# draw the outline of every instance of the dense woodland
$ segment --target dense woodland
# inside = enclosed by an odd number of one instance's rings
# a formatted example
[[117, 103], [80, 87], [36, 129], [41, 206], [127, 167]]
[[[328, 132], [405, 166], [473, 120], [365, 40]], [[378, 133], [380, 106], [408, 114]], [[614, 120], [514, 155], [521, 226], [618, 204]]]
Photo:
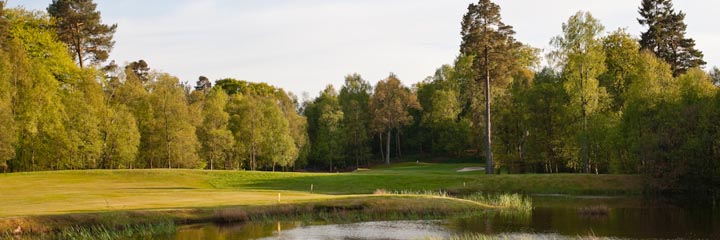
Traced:
[[560, 27], [558, 36], [550, 40], [553, 49], [544, 57], [552, 63], [541, 68], [541, 51], [514, 38], [513, 27], [502, 22], [499, 6], [489, 0], [471, 4], [460, 22], [462, 42], [456, 62], [438, 67], [435, 74], [412, 86], [403, 85], [399, 76], [392, 74], [373, 85], [358, 74], [348, 74], [342, 87], [329, 86], [316, 97], [301, 102], [296, 95], [268, 84], [231, 79], [212, 80], [202, 77], [192, 85], [168, 74], [151, 70], [151, 63], [140, 60], [119, 66], [113, 62], [107, 63], [117, 25], [105, 25], [92, 0], [53, 0], [45, 12], [0, 7], [0, 172], [78, 169], [169, 168], [342, 171], [403, 158], [466, 159], [494, 164], [493, 172], [528, 173], [563, 173], [567, 172], [645, 174], [649, 189], [668, 191], [716, 192], [720, 187], [720, 69], [704, 70], [703, 54], [685, 34], [684, 12], [674, 9], [671, 0], [642, 0], [637, 21], [647, 29], [638, 40], [622, 29], [608, 30], [589, 12], [578, 12]]

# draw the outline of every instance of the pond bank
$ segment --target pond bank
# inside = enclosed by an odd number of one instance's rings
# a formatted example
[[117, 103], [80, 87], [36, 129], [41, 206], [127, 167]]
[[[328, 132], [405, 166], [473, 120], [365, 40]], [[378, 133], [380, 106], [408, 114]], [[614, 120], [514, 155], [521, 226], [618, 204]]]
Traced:
[[375, 219], [397, 219], [439, 217], [450, 214], [497, 209], [496, 207], [468, 200], [446, 197], [412, 195], [404, 196], [379, 196], [370, 195], [315, 202], [254, 206], [244, 206], [209, 208], [197, 208], [154, 210], [141, 210], [33, 216], [1, 218], [0, 223], [0, 236], [39, 236], [56, 234], [77, 229], [109, 229], [121, 231], [125, 228], [136, 226], [150, 226], [169, 223], [179, 224], [206, 223], [212, 222], [225, 223], [282, 219], [314, 218], [335, 219], [342, 221], [359, 221]]

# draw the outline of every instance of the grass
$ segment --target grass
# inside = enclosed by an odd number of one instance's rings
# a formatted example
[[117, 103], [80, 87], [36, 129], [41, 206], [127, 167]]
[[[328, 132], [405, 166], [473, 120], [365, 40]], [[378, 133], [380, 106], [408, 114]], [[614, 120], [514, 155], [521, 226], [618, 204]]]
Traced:
[[[6, 232], [18, 226], [31, 226], [38, 222], [37, 228], [50, 228], [57, 229], [72, 222], [86, 226], [113, 221], [119, 223], [114, 228], [152, 222], [173, 221], [177, 222], [214, 221], [230, 216], [243, 220], [243, 215], [262, 215], [280, 205], [303, 209], [290, 212], [306, 214], [317, 210], [327, 213], [324, 209], [360, 211], [365, 214], [388, 215], [391, 211], [402, 215], [429, 214], [487, 208], [504, 204], [524, 206], [520, 195], [494, 198], [475, 196], [473, 200], [450, 198], [446, 195], [470, 195], [479, 192], [554, 193], [579, 194], [635, 194], [641, 191], [640, 178], [627, 175], [593, 175], [571, 174], [545, 175], [484, 175], [481, 171], [460, 173], [455, 170], [478, 165], [465, 164], [400, 163], [352, 173], [296, 173], [237, 171], [169, 170], [165, 169], [145, 170], [98, 170], [41, 172], [0, 174], [0, 232]], [[373, 195], [379, 189], [392, 193], [403, 194]], [[442, 192], [444, 196], [426, 193]], [[287, 213], [268, 214], [274, 217]], [[237, 214], [221, 214], [229, 211]], [[252, 209], [262, 209], [258, 213]]]
[[489, 205], [501, 208], [510, 209], [516, 210], [524, 212], [530, 212], [533, 208], [531, 199], [522, 195], [518, 194], [483, 194], [479, 193], [477, 194], [473, 194], [464, 198], [469, 200], [483, 203]]

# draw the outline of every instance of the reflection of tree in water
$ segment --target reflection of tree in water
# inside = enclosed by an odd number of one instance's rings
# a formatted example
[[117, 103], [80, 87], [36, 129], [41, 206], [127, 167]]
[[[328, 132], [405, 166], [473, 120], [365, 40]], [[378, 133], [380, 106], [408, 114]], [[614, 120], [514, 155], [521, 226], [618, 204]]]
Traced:
[[611, 209], [609, 207], [602, 205], [595, 205], [593, 206], [581, 207], [576, 210], [579, 217], [587, 219], [596, 220], [606, 220], [609, 218]]

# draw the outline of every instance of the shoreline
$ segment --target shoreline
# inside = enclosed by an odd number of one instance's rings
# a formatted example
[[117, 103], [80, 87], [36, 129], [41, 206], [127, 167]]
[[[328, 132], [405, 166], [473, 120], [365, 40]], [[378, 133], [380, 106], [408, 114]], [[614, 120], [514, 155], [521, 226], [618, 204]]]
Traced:
[[447, 197], [416, 195], [362, 195], [353, 197], [298, 203], [282, 203], [274, 205], [258, 205], [211, 207], [112, 211], [47, 215], [6, 217], [0, 219], [0, 236], [16, 236], [20, 237], [45, 236], [49, 234], [62, 232], [68, 229], [97, 228], [120, 230], [131, 226], [161, 224], [170, 222], [177, 225], [205, 223], [234, 223], [252, 221], [261, 221], [271, 219], [284, 219], [322, 216], [350, 221], [357, 220], [438, 217], [456, 213], [499, 210], [504, 208], [463, 199]]

